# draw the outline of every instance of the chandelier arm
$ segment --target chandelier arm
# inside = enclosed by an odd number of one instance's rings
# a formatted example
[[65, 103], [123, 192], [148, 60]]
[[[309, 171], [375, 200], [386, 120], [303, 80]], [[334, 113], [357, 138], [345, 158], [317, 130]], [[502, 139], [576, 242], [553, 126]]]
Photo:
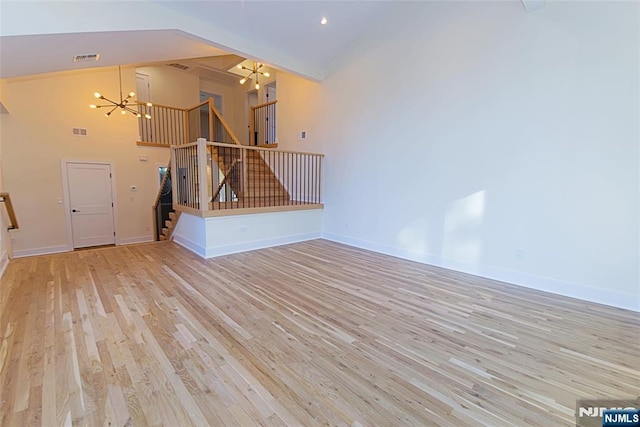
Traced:
[[125, 106], [124, 109], [129, 112], [133, 114], [141, 114], [141, 113], [127, 106]]
[[111, 103], [115, 105], [118, 105], [118, 103], [114, 101], [103, 96], [100, 99], [104, 100]]
[[120, 106], [116, 105], [107, 113], [106, 114], [107, 116], [111, 115], [112, 112], [116, 110], [116, 109]]

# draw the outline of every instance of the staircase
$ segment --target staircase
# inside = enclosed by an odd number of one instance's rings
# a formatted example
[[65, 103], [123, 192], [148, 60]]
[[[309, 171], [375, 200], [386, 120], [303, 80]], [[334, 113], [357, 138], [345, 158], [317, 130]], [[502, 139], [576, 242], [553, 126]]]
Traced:
[[174, 228], [177, 223], [180, 214], [179, 212], [171, 211], [169, 214], [169, 219], [165, 220], [164, 225], [162, 228], [161, 233], [158, 240], [162, 241], [166, 240], [170, 240], [171, 236], [173, 233]]
[[[225, 147], [211, 146], [212, 158], [223, 172], [224, 178], [220, 183], [211, 200], [211, 204], [219, 204], [214, 208], [223, 208], [223, 204], [233, 203], [232, 207], [263, 207], [288, 205], [290, 201], [290, 195], [257, 149], [243, 151]], [[234, 198], [226, 197], [221, 201], [221, 192], [225, 186], [233, 192]]]
[[[282, 207], [286, 210], [307, 209], [303, 205], [321, 206], [322, 155], [272, 149], [278, 144], [269, 144], [265, 147], [251, 147], [242, 145], [210, 99], [191, 108], [185, 109], [155, 105], [151, 107], [139, 105], [140, 112], [150, 114], [153, 118], [142, 123], [139, 145], [170, 148], [176, 181], [173, 188], [164, 182], [154, 206], [154, 219], [156, 223], [156, 239], [161, 240], [169, 239], [176, 223], [177, 216], [169, 217], [169, 209], [204, 216], [229, 215], [219, 211], [229, 209], [262, 208]], [[160, 215], [158, 207], [160, 194], [175, 191]], [[274, 101], [266, 107], [276, 106]]]
[[160, 187], [155, 201], [152, 208], [155, 226], [155, 230], [156, 240], [169, 240], [177, 221], [176, 213], [173, 209], [172, 202], [171, 164], [169, 163], [160, 185]]

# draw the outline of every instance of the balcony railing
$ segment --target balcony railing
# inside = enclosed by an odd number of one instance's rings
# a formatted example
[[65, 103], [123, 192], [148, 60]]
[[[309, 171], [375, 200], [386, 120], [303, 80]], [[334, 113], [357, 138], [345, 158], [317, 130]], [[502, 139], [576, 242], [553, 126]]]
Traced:
[[210, 216], [261, 211], [293, 210], [322, 207], [322, 154], [308, 153], [269, 149], [214, 142], [199, 139], [198, 142], [172, 147], [172, 161], [174, 209], [202, 216]]
[[154, 104], [150, 107], [143, 103], [138, 103], [138, 109], [142, 115], [151, 114], [151, 119], [139, 120], [140, 140], [137, 145], [147, 146], [168, 147], [172, 145], [180, 145], [202, 138], [213, 141], [242, 145], [239, 141], [220, 112], [214, 106], [213, 99], [209, 99], [191, 108], [183, 109]]
[[187, 110], [155, 104], [150, 107], [143, 103], [138, 103], [138, 110], [142, 115], [151, 114], [151, 119], [143, 119], [139, 120], [139, 124], [140, 140], [137, 145], [157, 146], [166, 147], [172, 145], [178, 145], [190, 140], [187, 131]]

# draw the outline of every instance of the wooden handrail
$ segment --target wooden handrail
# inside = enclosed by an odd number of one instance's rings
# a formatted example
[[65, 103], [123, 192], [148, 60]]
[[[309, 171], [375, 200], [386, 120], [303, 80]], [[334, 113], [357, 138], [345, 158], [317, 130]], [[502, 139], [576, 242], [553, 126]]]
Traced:
[[184, 110], [188, 112], [197, 109], [209, 103], [209, 99], [206, 100], [192, 107], [186, 109]]
[[[161, 104], [153, 103], [152, 106], [155, 107], [170, 109], [182, 111], [187, 111], [187, 109], [171, 106], [169, 106]], [[146, 106], [147, 104], [147, 102], [137, 101], [136, 104], [139, 105]]]
[[162, 194], [163, 189], [167, 181], [170, 174], [171, 162], [171, 160], [169, 160], [166, 170], [166, 171], [161, 182], [155, 201], [152, 206], [154, 210], [156, 209], [160, 202], [160, 201]]
[[17, 229], [19, 228], [16, 216], [11, 200], [9, 193], [5, 192], [0, 192], [0, 202], [4, 202], [10, 222], [10, 226], [6, 229], [11, 230]]
[[[188, 143], [186, 144], [175, 145], [171, 145], [168, 147], [174, 149], [179, 148], [184, 148], [193, 147], [198, 145], [197, 141], [195, 142]], [[233, 144], [227, 144], [229, 145], [236, 146]]]
[[[242, 145], [237, 138], [224, 118], [219, 112], [214, 105], [212, 101], [210, 105], [211, 110], [215, 115], [218, 119], [235, 144], [236, 145], [242, 146]], [[211, 116], [210, 120], [214, 119]]]
[[[207, 145], [214, 146], [239, 148], [245, 150], [249, 150], [284, 153], [294, 154], [309, 155], [323, 157], [325, 157], [325, 155], [321, 153], [308, 152], [304, 151], [298, 151], [286, 150], [274, 149], [256, 146], [248, 146], [242, 145], [238, 147], [234, 144], [211, 142], [207, 141]], [[181, 145], [179, 146], [171, 146], [174, 148], [181, 148], [187, 145]], [[189, 145], [195, 145], [194, 143]]]
[[265, 107], [276, 104], [278, 101], [279, 100], [276, 100], [268, 102], [258, 105], [252, 106], [250, 108], [253, 110]]

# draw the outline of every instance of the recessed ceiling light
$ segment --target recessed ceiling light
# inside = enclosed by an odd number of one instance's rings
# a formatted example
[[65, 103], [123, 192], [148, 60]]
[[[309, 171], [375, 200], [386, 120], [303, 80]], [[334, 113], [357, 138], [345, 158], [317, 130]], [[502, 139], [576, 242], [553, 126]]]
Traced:
[[326, 25], [328, 21], [326, 17], [322, 17], [322, 18], [320, 22], [322, 25]]

